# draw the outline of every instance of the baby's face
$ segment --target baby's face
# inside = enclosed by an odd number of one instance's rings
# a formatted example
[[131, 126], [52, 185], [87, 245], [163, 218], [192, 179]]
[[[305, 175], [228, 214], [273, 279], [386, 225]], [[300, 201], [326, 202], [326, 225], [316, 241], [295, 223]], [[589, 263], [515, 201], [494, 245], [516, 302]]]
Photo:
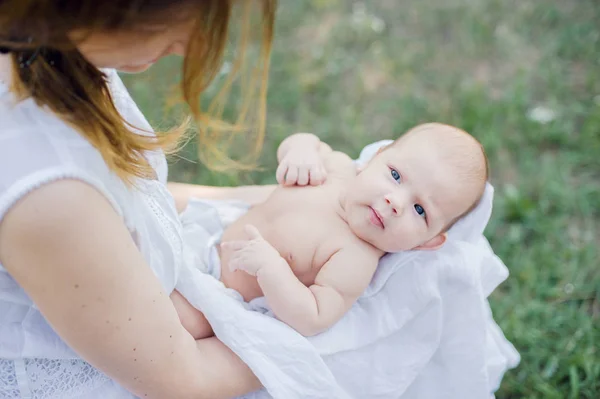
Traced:
[[369, 163], [356, 177], [346, 198], [346, 210], [350, 227], [357, 236], [383, 251], [392, 252], [413, 249], [437, 247], [444, 243], [435, 240], [446, 226], [469, 209], [481, 194], [485, 179], [481, 182], [466, 179], [458, 173], [457, 166], [452, 163], [444, 152], [444, 146], [427, 135], [416, 134], [412, 137], [408, 137], [380, 152]]

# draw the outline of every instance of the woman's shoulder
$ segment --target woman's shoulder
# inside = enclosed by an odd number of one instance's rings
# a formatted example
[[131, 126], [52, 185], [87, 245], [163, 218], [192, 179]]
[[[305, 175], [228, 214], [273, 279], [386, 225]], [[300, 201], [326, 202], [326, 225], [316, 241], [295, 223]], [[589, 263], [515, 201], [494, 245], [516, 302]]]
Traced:
[[0, 171], [0, 217], [15, 201], [36, 188], [53, 181], [68, 178], [85, 181], [102, 191], [108, 197], [112, 197], [117, 189], [118, 183], [103, 160], [99, 152], [72, 127], [46, 109], [40, 107], [31, 100], [25, 100], [17, 103], [3, 95], [0, 99]]
[[[0, 218], [9, 205], [25, 194], [40, 186], [53, 181], [67, 178], [81, 180], [95, 187], [110, 199], [115, 198], [114, 202], [127, 205], [130, 201], [130, 192], [125, 184], [107, 165], [99, 151], [74, 128], [48, 109], [37, 104], [31, 98], [17, 102], [9, 92], [0, 93], [0, 171]], [[139, 126], [142, 122], [147, 123], [122, 84], [116, 72], [106, 71], [111, 93], [117, 107], [129, 123]], [[150, 153], [146, 156], [155, 169], [161, 182], [166, 183], [167, 168], [163, 153]]]
[[12, 174], [26, 174], [49, 168], [66, 167], [81, 167], [85, 169], [105, 169], [99, 152], [72, 127], [46, 109], [37, 105], [31, 100], [25, 100], [18, 103], [0, 102], [0, 166], [3, 178], [11, 178], [3, 171], [12, 171]]
[[[16, 169], [28, 169], [32, 166], [49, 167], [58, 166], [66, 164], [83, 166], [91, 171], [105, 175], [109, 172], [99, 152], [74, 128], [46, 107], [40, 106], [30, 98], [18, 102], [5, 86], [0, 85], [0, 144], [0, 166]], [[152, 129], [132, 98], [115, 70], [104, 70], [111, 95], [116, 107], [127, 122], [136, 128], [132, 129], [133, 134], [148, 134]], [[161, 181], [166, 184], [167, 166], [162, 152], [148, 154], [148, 159], [155, 169]], [[37, 162], [29, 163], [34, 158]]]

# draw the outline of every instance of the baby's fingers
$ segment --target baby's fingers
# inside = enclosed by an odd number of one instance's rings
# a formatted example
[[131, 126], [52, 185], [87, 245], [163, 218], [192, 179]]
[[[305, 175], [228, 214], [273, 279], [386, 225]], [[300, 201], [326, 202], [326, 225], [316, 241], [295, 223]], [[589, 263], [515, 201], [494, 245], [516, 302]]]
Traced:
[[308, 184], [309, 182], [309, 167], [305, 166], [300, 166], [298, 169], [298, 173], [297, 184], [300, 186], [304, 186]]
[[247, 247], [248, 243], [249, 242], [245, 241], [240, 240], [238, 241], [230, 241], [224, 242], [220, 244], [221, 248], [225, 250], [235, 252], [240, 251]]
[[276, 179], [278, 183], [278, 184], [283, 185], [285, 182], [285, 178], [288, 171], [289, 165], [287, 162], [283, 162], [279, 164], [279, 165], [276, 172]]
[[319, 166], [314, 166], [310, 171], [310, 184], [314, 186], [321, 185], [324, 181], [324, 170]]
[[327, 179], [327, 171], [324, 165], [322, 165], [320, 166], [320, 170], [322, 177], [322, 178], [321, 182], [324, 183]]
[[234, 271], [242, 269], [243, 271], [244, 267], [244, 259], [241, 257], [233, 257], [229, 260], [229, 264], [228, 264], [230, 271], [234, 272]]
[[256, 276], [256, 263], [252, 262], [250, 257], [244, 256], [234, 256], [229, 262], [229, 267], [232, 272], [234, 272], [237, 270], [241, 270], [251, 275]]
[[285, 185], [292, 185], [296, 184], [298, 177], [298, 167], [296, 166], [291, 165], [288, 169], [286, 174], [285, 181]]
[[250, 240], [261, 239], [263, 238], [260, 233], [258, 229], [253, 225], [249, 224], [246, 224], [244, 228], [245, 231]]

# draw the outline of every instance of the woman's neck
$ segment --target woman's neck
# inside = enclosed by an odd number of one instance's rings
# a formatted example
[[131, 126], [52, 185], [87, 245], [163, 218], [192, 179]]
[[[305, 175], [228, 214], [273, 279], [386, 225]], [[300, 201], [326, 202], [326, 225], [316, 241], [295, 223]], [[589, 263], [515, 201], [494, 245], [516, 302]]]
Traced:
[[8, 85], [11, 80], [12, 72], [11, 59], [9, 55], [0, 55], [0, 82], [4, 83]]

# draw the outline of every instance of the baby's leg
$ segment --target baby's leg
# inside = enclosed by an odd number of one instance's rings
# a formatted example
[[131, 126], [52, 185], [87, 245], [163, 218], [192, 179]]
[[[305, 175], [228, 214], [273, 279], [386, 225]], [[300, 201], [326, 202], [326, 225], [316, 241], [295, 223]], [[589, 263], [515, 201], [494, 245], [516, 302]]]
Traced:
[[181, 322], [183, 326], [196, 340], [209, 337], [214, 335], [212, 328], [202, 313], [191, 305], [177, 290], [174, 290], [170, 296]]

